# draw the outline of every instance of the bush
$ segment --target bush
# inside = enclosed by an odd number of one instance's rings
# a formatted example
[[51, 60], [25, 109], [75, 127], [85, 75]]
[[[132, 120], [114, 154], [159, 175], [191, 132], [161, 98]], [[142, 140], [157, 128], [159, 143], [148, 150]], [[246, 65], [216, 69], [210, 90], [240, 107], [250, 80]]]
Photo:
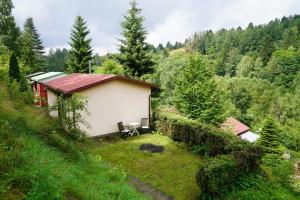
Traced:
[[213, 158], [208, 159], [200, 164], [198, 172], [196, 176], [197, 183], [202, 191], [199, 199], [214, 199], [223, 196], [229, 192], [236, 187], [239, 183], [240, 178], [257, 171], [260, 165], [260, 160], [262, 155], [260, 146], [255, 146], [253, 147], [248, 147], [240, 151], [237, 151], [232, 154], [228, 155], [219, 155]]
[[262, 161], [266, 171], [270, 173], [269, 176], [274, 178], [275, 176], [277, 180], [277, 181], [287, 188], [292, 189], [293, 189], [294, 185], [295, 182], [294, 182], [293, 178], [295, 174], [295, 168], [294, 163], [297, 161], [293, 159], [291, 160], [285, 160], [281, 155], [275, 154], [267, 154], [263, 157]]
[[197, 184], [198, 184], [202, 191], [201, 192], [200, 199], [215, 199], [215, 197], [219, 197], [231, 190], [232, 187], [237, 175], [234, 158], [230, 155], [220, 155], [213, 158], [205, 160], [199, 167], [199, 171], [196, 175]]
[[85, 137], [86, 137], [86, 133], [83, 129], [84, 125], [87, 129], [89, 126], [88, 122], [86, 120], [85, 115], [89, 115], [90, 114], [86, 107], [87, 102], [85, 98], [85, 97], [75, 93], [69, 98], [58, 97], [54, 106], [50, 107], [51, 112], [52, 111], [57, 111], [59, 114], [59, 119], [63, 127], [68, 131], [70, 136], [71, 136], [75, 139], [81, 139]]
[[237, 151], [233, 153], [234, 158], [236, 162], [236, 164], [238, 171], [245, 173], [256, 171], [258, 170], [260, 166], [260, 162], [263, 154], [262, 153], [262, 148], [259, 146], [250, 146], [245, 148], [240, 151]]
[[102, 66], [98, 67], [95, 72], [95, 73], [100, 74], [111, 74], [120, 75], [124, 75], [125, 71], [123, 66], [117, 62], [113, 60], [109, 59], [105, 60], [102, 64]]

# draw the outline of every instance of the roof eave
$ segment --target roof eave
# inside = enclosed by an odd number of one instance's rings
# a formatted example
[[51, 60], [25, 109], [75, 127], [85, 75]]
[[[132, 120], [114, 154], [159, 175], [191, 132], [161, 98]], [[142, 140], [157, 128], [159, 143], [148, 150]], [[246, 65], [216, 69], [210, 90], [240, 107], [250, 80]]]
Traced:
[[133, 83], [134, 83], [151, 88], [155, 89], [159, 88], [159, 87], [153, 84], [138, 80], [132, 79], [122, 76], [115, 75], [117, 76], [113, 76], [110, 78], [106, 78], [108, 79], [98, 81], [91, 84], [80, 87], [67, 91], [62, 90], [58, 88], [55, 88], [47, 84], [47, 82], [43, 83], [41, 83], [51, 90], [57, 92], [61, 93], [65, 95], [70, 95], [76, 92], [78, 92], [92, 87], [98, 85], [102, 83], [108, 82], [114, 80], [120, 80], [127, 81]]

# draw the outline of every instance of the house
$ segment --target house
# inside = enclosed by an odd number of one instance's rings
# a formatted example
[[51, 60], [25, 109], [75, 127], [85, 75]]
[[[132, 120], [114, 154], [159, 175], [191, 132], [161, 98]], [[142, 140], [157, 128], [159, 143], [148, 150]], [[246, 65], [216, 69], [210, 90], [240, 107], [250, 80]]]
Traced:
[[[89, 112], [89, 115], [83, 114], [90, 127], [80, 126], [90, 136], [98, 136], [118, 132], [117, 122], [122, 121], [125, 125], [132, 122], [140, 122], [141, 118], [150, 118], [150, 99], [151, 92], [155, 87], [154, 85], [146, 82], [132, 79], [123, 76], [102, 74], [82, 74], [76, 73], [64, 77], [49, 81], [43, 83], [47, 89], [49, 107], [55, 104], [58, 95], [66, 97], [70, 96], [75, 93], [78, 93], [87, 99], [87, 105], [86, 107]], [[50, 115], [56, 116], [59, 114], [51, 111]]]
[[223, 129], [232, 130], [235, 135], [239, 136], [244, 133], [248, 132], [250, 129], [250, 128], [241, 122], [236, 119], [232, 117], [228, 117], [225, 121], [221, 126]]
[[229, 130], [233, 132], [236, 136], [238, 136], [242, 139], [246, 140], [250, 142], [255, 142], [259, 137], [260, 136], [256, 134], [252, 132], [251, 132], [249, 127], [236, 119], [232, 117], [228, 117], [225, 121], [225, 122], [221, 124], [221, 129], [225, 130]]
[[46, 89], [42, 83], [46, 81], [52, 80], [66, 75], [62, 72], [49, 72], [47, 73], [43, 73], [33, 76], [30, 77], [31, 85], [35, 95], [35, 101], [37, 106], [47, 106], [47, 93]]
[[29, 74], [25, 76], [29, 83], [33, 83], [32, 82], [31, 78], [35, 76], [36, 76], [46, 73], [44, 72], [37, 72], [35, 73]]

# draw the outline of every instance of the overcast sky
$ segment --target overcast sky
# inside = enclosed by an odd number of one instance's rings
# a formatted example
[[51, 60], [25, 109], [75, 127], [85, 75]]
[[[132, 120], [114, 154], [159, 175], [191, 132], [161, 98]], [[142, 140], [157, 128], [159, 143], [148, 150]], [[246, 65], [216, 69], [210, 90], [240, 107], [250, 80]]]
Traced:
[[[161, 43], [181, 41], [190, 36], [195, 32], [211, 29], [215, 30], [240, 26], [245, 28], [251, 21], [255, 24], [266, 23], [273, 19], [295, 14], [300, 14], [300, 0], [138, 0], [138, 6], [143, 9], [142, 13], [145, 18], [145, 26], [149, 34], [147, 41], [155, 45]], [[103, 54], [116, 51], [117, 40], [120, 36], [120, 23], [129, 6], [129, 0], [24, 0], [13, 0], [15, 8], [13, 12], [19, 26], [22, 27], [25, 20], [29, 16], [33, 17], [36, 26], [47, 49], [68, 47], [69, 34], [76, 15], [82, 15], [88, 23], [94, 51]]]

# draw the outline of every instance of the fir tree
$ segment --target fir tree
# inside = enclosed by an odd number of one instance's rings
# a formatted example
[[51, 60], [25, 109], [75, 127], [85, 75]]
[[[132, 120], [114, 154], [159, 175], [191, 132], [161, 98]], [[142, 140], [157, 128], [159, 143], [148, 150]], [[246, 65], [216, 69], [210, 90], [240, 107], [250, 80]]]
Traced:
[[71, 49], [69, 53], [68, 67], [68, 71], [73, 72], [77, 72], [86, 73], [88, 72], [88, 68], [89, 62], [92, 58], [92, 49], [90, 45], [92, 39], [88, 39], [87, 36], [89, 33], [86, 23], [82, 17], [81, 16], [77, 16], [74, 23], [73, 28], [71, 31], [71, 42], [69, 43], [71, 47]]
[[10, 56], [9, 65], [9, 78], [13, 80], [15, 80], [19, 82], [20, 80], [20, 73], [18, 61], [16, 56], [13, 50]]
[[289, 28], [284, 31], [283, 36], [282, 46], [287, 49], [288, 48], [291, 46], [296, 47], [299, 45], [299, 32], [297, 26], [296, 26]]
[[35, 27], [32, 18], [29, 18], [25, 21], [24, 26], [24, 30], [21, 37], [22, 49], [22, 59], [24, 63], [24, 65], [30, 69], [30, 71], [34, 72], [43, 69], [44, 63], [43, 59], [42, 57], [44, 52], [44, 48], [42, 44], [42, 42], [36, 28]]
[[169, 41], [168, 41], [166, 45], [166, 48], [170, 49], [168, 50], [173, 50], [174, 48], [173, 44]]
[[34, 24], [33, 19], [34, 18], [28, 17], [30, 18], [26, 19], [24, 26], [24, 30], [30, 32], [32, 35], [34, 44], [34, 48], [35, 52], [39, 54], [43, 54], [44, 52], [44, 47], [42, 43], [42, 39], [41, 41], [40, 36]]
[[137, 76], [139, 77], [147, 73], [151, 73], [153, 69], [151, 68], [154, 64], [150, 55], [149, 44], [145, 42], [147, 33], [143, 26], [144, 17], [140, 16], [141, 9], [137, 8], [137, 4], [135, 0], [130, 3], [131, 7], [125, 17], [124, 15], [124, 20], [121, 24], [123, 30], [122, 34], [124, 38], [119, 40], [121, 44], [120, 44], [119, 48], [120, 52], [119, 60], [121, 64], [125, 67], [129, 75]]
[[259, 141], [260, 144], [267, 147], [275, 147], [275, 148], [279, 146], [279, 133], [280, 131], [275, 122], [274, 119], [270, 118], [267, 118], [264, 123], [262, 128], [261, 137]]
[[159, 44], [157, 47], [157, 51], [159, 52], [163, 50], [164, 50], [164, 46], [160, 43]]
[[11, 0], [0, 0], [0, 44], [2, 44], [8, 48], [9, 50], [13, 51], [19, 55], [19, 45], [18, 40], [17, 40], [20, 34], [20, 31], [16, 24], [14, 17], [12, 15], [13, 4]]

